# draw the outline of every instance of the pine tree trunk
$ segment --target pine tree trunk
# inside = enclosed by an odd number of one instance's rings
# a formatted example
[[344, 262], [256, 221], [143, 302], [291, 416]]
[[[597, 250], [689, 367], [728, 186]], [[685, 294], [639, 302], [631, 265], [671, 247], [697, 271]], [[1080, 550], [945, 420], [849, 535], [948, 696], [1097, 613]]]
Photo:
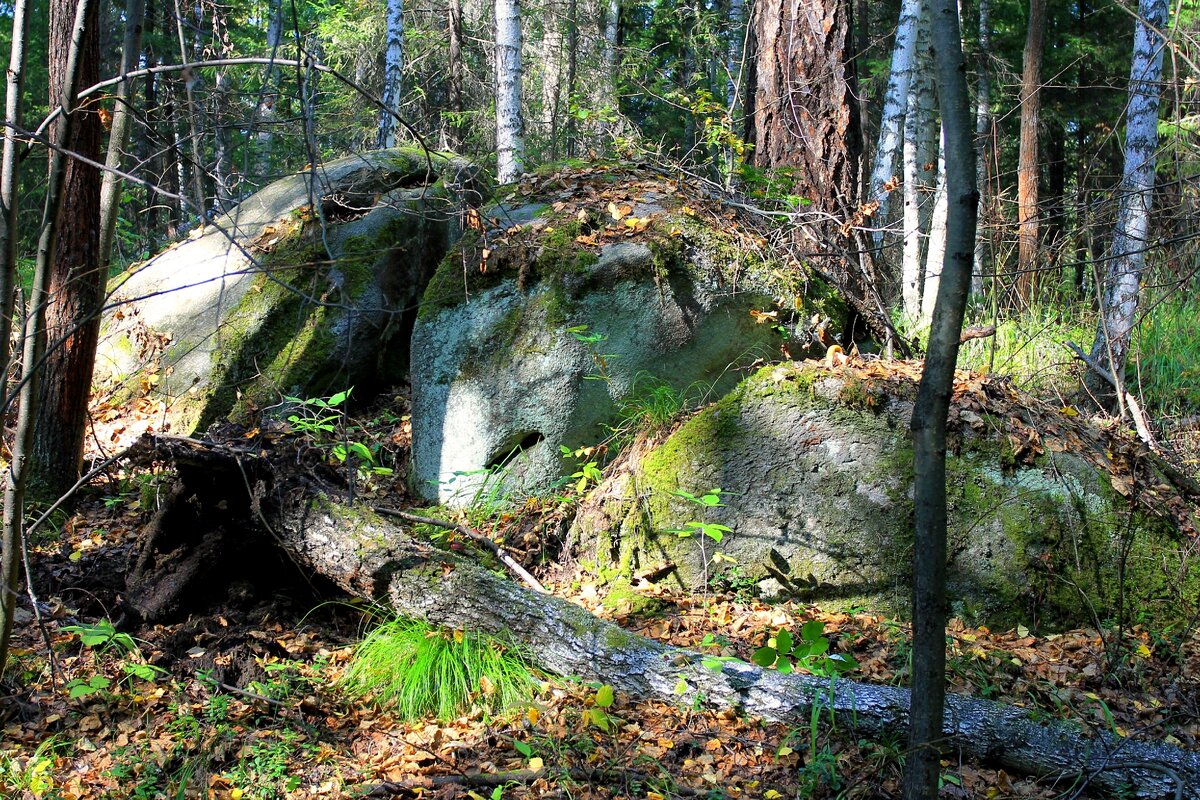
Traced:
[[[1090, 355], [1093, 362], [1104, 366], [1119, 379], [1123, 373], [1137, 314], [1141, 274], [1145, 264], [1146, 249], [1150, 244], [1150, 213], [1154, 190], [1163, 53], [1164, 43], [1161, 33], [1166, 29], [1169, 15], [1168, 0], [1141, 0], [1135, 30], [1130, 80], [1125, 142], [1125, 158], [1116, 225], [1105, 281], [1105, 291], [1100, 321]], [[1108, 395], [1108, 388], [1098, 376], [1089, 371], [1085, 383], [1093, 396], [1103, 399]]]
[[1038, 204], [1038, 166], [1041, 70], [1046, 12], [1046, 0], [1030, 0], [1030, 9], [1023, 61], [1024, 66], [1020, 96], [1021, 120], [1018, 166], [1017, 211], [1018, 217], [1018, 273], [1015, 284], [1016, 295], [1022, 306], [1028, 307], [1036, 295], [1040, 265], [1039, 217]]
[[[579, 44], [578, 9], [578, 0], [567, 0], [567, 30], [566, 99], [568, 104], [574, 102], [576, 93]], [[574, 157], [576, 153], [577, 121], [575, 114], [568, 109], [565, 136], [565, 153], [568, 158]]]
[[512, 183], [522, 173], [525, 153], [521, 102], [522, 88], [522, 32], [519, 0], [495, 0], [496, 52], [496, 126], [497, 178], [500, 183]]
[[[56, 237], [54, 263], [50, 278], [50, 301], [46, 314], [49, 347], [43, 365], [43, 395], [35, 427], [29, 483], [30, 496], [53, 502], [79, 478], [87, 420], [87, 411], [106, 274], [100, 262], [100, 170], [96, 167], [73, 159], [67, 164], [63, 201], [63, 219], [69, 221], [70, 234]], [[65, 86], [77, 0], [51, 0], [49, 77], [51, 87]], [[101, 158], [102, 125], [95, 107], [77, 109], [68, 142], [50, 140], [97, 163]], [[79, 62], [78, 84], [87, 87], [99, 81], [100, 57], [97, 2], [90, 4]]]
[[386, 50], [382, 102], [385, 108], [380, 111], [380, 120], [377, 138], [377, 147], [382, 148], [394, 147], [396, 143], [396, 130], [401, 100], [403, 96], [404, 42], [403, 13], [403, 0], [387, 0], [386, 21]]
[[[878, 139], [868, 193], [870, 198], [880, 204], [874, 218], [877, 226], [884, 225], [888, 216], [890, 191], [887, 187], [896, 175], [895, 168], [903, 137], [903, 122], [906, 110], [922, 0], [903, 0], [893, 48], [892, 59], [882, 112]], [[883, 230], [875, 230], [874, 235], [876, 250], [883, 246]]]

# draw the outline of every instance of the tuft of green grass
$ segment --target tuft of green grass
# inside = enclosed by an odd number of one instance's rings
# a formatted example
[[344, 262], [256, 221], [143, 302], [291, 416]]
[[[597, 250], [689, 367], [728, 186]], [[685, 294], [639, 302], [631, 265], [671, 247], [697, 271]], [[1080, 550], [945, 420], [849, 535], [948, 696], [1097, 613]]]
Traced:
[[446, 721], [473, 707], [482, 707], [489, 712], [497, 713], [528, 703], [532, 698], [535, 681], [532, 671], [520, 654], [492, 638], [476, 632], [439, 630], [419, 621], [394, 618], [377, 625], [360, 643], [340, 684], [349, 695], [366, 699], [382, 708], [387, 708], [408, 721], [432, 716]]

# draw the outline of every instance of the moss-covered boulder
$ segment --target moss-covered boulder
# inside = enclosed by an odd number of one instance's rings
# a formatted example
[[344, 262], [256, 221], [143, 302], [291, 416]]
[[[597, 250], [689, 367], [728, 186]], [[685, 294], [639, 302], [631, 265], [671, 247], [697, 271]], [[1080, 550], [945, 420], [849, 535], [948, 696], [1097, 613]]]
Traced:
[[765, 356], [774, 358], [784, 340], [780, 309], [807, 321], [816, 310], [837, 312], [830, 294], [819, 281], [806, 281], [804, 270], [763, 257], [760, 239], [738, 225], [733, 213], [712, 202], [688, 197], [674, 182], [644, 174], [616, 170], [556, 174], [529, 182], [505, 202], [485, 211], [481, 224], [448, 256], [427, 288], [412, 340], [413, 488], [430, 500], [463, 506], [482, 493], [537, 493], [576, 468], [560, 451], [598, 444], [610, 436], [622, 402], [651, 384], [715, 397], [736, 383], [739, 368]]
[[222, 418], [243, 419], [256, 409], [278, 403], [283, 396], [319, 397], [357, 385], [361, 396], [382, 385], [401, 381], [407, 362], [407, 337], [422, 289], [450, 245], [451, 227], [465, 193], [475, 191], [476, 171], [464, 161], [399, 148], [351, 157], [322, 166], [315, 182], [308, 173], [280, 180], [241, 203], [238, 207], [151, 260], [131, 269], [114, 281], [111, 312], [105, 317], [96, 370], [97, 391], [108, 393], [115, 405], [146, 397], [163, 408], [159, 423], [183, 435]]
[[[749, 584], [829, 605], [858, 605], [903, 612], [909, 601], [913, 520], [913, 456], [909, 428], [916, 376], [881, 378], [847, 367], [835, 371], [810, 362], [764, 368], [724, 398], [697, 414], [659, 445], [634, 454], [600, 485], [579, 511], [569, 538], [576, 557], [606, 579], [621, 582], [652, 574], [694, 590], [710, 585]], [[996, 402], [993, 413], [973, 402], [991, 390], [977, 378], [964, 378], [953, 410], [952, 452], [948, 455], [949, 583], [956, 614], [995, 624], [1056, 625], [1108, 618], [1123, 604], [1127, 621], [1144, 613], [1162, 619], [1178, 612], [1180, 598], [1195, 598], [1200, 579], [1168, 523], [1122, 497], [1113, 487], [1124, 484], [1096, 460], [1110, 458], [1117, 447], [1086, 448], [1063, 416], [1043, 420], [1057, 434], [1042, 436]], [[700, 495], [720, 488], [722, 506], [710, 507], [680, 494]], [[704, 535], [702, 524], [724, 525], [715, 538]]]

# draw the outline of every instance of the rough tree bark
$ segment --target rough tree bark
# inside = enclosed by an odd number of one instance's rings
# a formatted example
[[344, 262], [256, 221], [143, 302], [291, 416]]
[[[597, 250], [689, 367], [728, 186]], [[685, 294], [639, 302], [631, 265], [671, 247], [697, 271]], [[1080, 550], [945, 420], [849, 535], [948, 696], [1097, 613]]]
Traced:
[[946, 497], [946, 423], [971, 276], [978, 203], [975, 183], [972, 127], [956, 0], [933, 0], [933, 35], [939, 103], [942, 116], [946, 172], [947, 224], [945, 255], [929, 337], [927, 353], [911, 423], [914, 448], [914, 506], [912, 707], [904, 795], [907, 800], [936, 799], [938, 795], [945, 691], [945, 629], [949, 609], [946, 596], [947, 520]]
[[[100, 170], [96, 167], [73, 159], [68, 163], [63, 198], [63, 218], [70, 221], [71, 236], [57, 236], [47, 311], [48, 350], [42, 365], [44, 387], [35, 429], [31, 463], [29, 491], [37, 499], [54, 501], [79, 479], [87, 420], [87, 411], [106, 274], [100, 262]], [[52, 88], [69, 85], [67, 73], [72, 45], [72, 27], [78, 0], [52, 0], [50, 11], [49, 77]], [[69, 140], [62, 141], [51, 135], [51, 143], [96, 162], [101, 160], [102, 125], [95, 105], [83, 105], [75, 111]], [[89, 17], [79, 56], [78, 85], [89, 86], [99, 81], [99, 4], [89, 3]]]
[[853, 240], [863, 234], [853, 226], [863, 219], [858, 213], [858, 187], [861, 139], [851, 64], [848, 0], [771, 0], [753, 5], [750, 26], [754, 43], [749, 60], [749, 90], [746, 101], [747, 141], [753, 144], [754, 165], [767, 168], [788, 167], [795, 182], [790, 192], [812, 201], [798, 216], [796, 239], [801, 251], [826, 255], [809, 261], [841, 291], [860, 319], [881, 342], [892, 338], [893, 331], [878, 294], [878, 282], [865, 243]]
[[[126, 79], [117, 85], [107, 153], [105, 163], [109, 170], [118, 170], [122, 168], [124, 150], [128, 143], [133, 121], [130, 107], [134, 85], [132, 80]], [[105, 171], [102, 180], [100, 199], [100, 241], [99, 245], [100, 263], [105, 269], [110, 262], [119, 212], [123, 182], [114, 171]], [[127, 0], [125, 10], [125, 32], [120, 69], [122, 76], [137, 69], [141, 50], [145, 9], [145, 0]]]
[[1018, 256], [1018, 272], [1015, 283], [1016, 298], [1023, 307], [1027, 307], [1034, 299], [1037, 289], [1040, 265], [1039, 260], [1038, 157], [1041, 86], [1041, 70], [1046, 12], [1046, 0], [1030, 0], [1029, 19], [1023, 59], [1023, 71], [1020, 98], [1021, 107], [1017, 199], [1019, 251]]
[[[742, 713], [807, 726], [814, 706], [830, 710], [865, 736], [905, 730], [909, 716], [910, 693], [902, 688], [857, 683], [841, 678], [834, 684], [808, 675], [784, 675], [734, 660], [717, 672], [703, 665], [702, 655], [644, 638], [598, 618], [565, 600], [531, 591], [481, 566], [470, 555], [439, 549], [404, 526], [361, 506], [349, 506], [315, 490], [311, 479], [288, 483], [253, 451], [240, 451], [179, 439], [147, 437], [141, 446], [150, 457], [173, 459], [182, 485], [170, 493], [188, 518], [205, 521], [239, 512], [246, 516], [230, 534], [244, 540], [247, 528], [280, 545], [306, 574], [321, 574], [350, 594], [390, 604], [398, 613], [450, 628], [467, 628], [514, 639], [539, 665], [554, 673], [601, 681], [620, 691], [670, 702], [700, 702], [715, 707], [733, 707]], [[1101, 733], [1087, 739], [1068, 724], [1035, 724], [1024, 709], [951, 695], [942, 732], [947, 746], [1015, 771], [1040, 775], [1081, 775], [1094, 786], [1113, 788], [1132, 784], [1143, 797], [1164, 797], [1174, 792], [1174, 774], [1186, 783], [1184, 798], [1200, 800], [1200, 756], [1168, 745], [1132, 741]], [[970, 239], [960, 257], [969, 271]], [[228, 486], [247, 486], [239, 498], [230, 494]], [[206, 585], [212, 578], [189, 561]], [[149, 565], [155, 560], [144, 552], [138, 564]], [[681, 697], [677, 690], [682, 680], [687, 690]]]
[[[1105, 282], [1104, 302], [1090, 357], [1119, 380], [1123, 372], [1136, 320], [1141, 276], [1150, 239], [1149, 218], [1154, 190], [1160, 95], [1164, 42], [1161, 32], [1166, 30], [1169, 13], [1168, 0], [1141, 0], [1136, 24], [1131, 69], [1125, 143], [1125, 159], [1116, 226]], [[1085, 380], [1086, 387], [1094, 397], [1105, 399], [1110, 394], [1102, 378], [1090, 371]]]
[[495, 0], [496, 52], [496, 123], [497, 179], [501, 184], [514, 182], [522, 172], [525, 152], [521, 105], [522, 83], [522, 34], [520, 0]]
[[385, 108], [380, 110], [380, 119], [377, 137], [377, 147], [382, 148], [394, 147], [396, 143], [396, 120], [399, 114], [403, 90], [404, 44], [403, 11], [403, 0], [387, 0], [386, 15], [386, 47], [382, 102]]
[[[33, 476], [31, 467], [36, 457], [35, 436], [43, 383], [47, 377], [41, 366], [47, 349], [47, 309], [58, 253], [59, 229], [64, 218], [69, 158], [61, 148], [53, 148], [50, 153], [46, 196], [23, 338], [22, 378], [18, 396], [20, 407], [5, 487], [3, 515], [3, 537], [0, 558], [0, 674], [4, 668], [8, 655], [19, 583], [24, 531], [24, 512], [27, 485]], [[68, 26], [66, 31], [51, 30], [52, 55], [56, 53], [54, 45], [62, 46], [65, 38], [64, 62], [58, 70], [61, 83], [51, 82], [50, 105], [64, 108], [55, 125], [52, 141], [73, 141], [72, 128], [80, 122], [81, 115], [74, 110], [74, 99], [80, 86], [88, 38], [97, 38], [87, 30], [98, 18], [95, 0], [79, 0], [71, 17], [61, 18], [62, 7], [52, 7], [51, 22]], [[95, 186], [98, 201], [98, 178]]]

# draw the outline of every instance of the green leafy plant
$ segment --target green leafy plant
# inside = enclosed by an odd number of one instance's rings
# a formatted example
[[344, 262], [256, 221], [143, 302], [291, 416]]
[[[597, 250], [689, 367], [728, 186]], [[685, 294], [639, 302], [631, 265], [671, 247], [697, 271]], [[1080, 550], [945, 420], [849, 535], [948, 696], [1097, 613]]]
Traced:
[[613, 726], [613, 721], [608, 711], [613, 705], [615, 700], [613, 687], [608, 684], [594, 684], [595, 693], [591, 699], [591, 705], [585, 711], [585, 720], [589, 723], [606, 732], [610, 731]]
[[[340, 463], [354, 468], [358, 477], [365, 481], [374, 476], [392, 475], [394, 470], [379, 463], [379, 447], [372, 447], [363, 442], [348, 439], [349, 428], [345, 424], [344, 405], [352, 393], [353, 387], [325, 398], [302, 398], [287, 396], [285, 400], [293, 405], [293, 412], [287, 418], [293, 432], [311, 439], [314, 445], [327, 451], [331, 457]], [[339, 432], [343, 434], [338, 441], [330, 442]]]
[[373, 629], [357, 647], [350, 665], [340, 683], [347, 693], [393, 710], [403, 719], [420, 719], [431, 715], [448, 720], [475, 704], [495, 713], [530, 702], [535, 683], [531, 669], [515, 650], [479, 633], [435, 629], [422, 622], [397, 618], [387, 620]]
[[764, 668], [776, 668], [780, 673], [788, 674], [798, 669], [823, 677], [832, 678], [857, 668], [857, 662], [850, 654], [829, 653], [830, 642], [824, 635], [824, 623], [814, 619], [803, 626], [798, 640], [785, 628], [781, 628], [764, 646], [757, 649], [750, 658], [753, 663]]
[[[90, 625], [68, 625], [61, 628], [64, 632], [78, 636], [83, 645], [97, 650], [101, 653], [115, 651], [124, 661], [121, 666], [125, 681], [136, 679], [152, 682], [166, 673], [160, 668], [145, 662], [133, 636], [117, 630], [109, 620], [101, 620]], [[70, 698], [84, 697], [104, 692], [112, 687], [112, 680], [102, 675], [98, 674], [71, 680], [66, 685]]]
[[[722, 524], [700, 521], [687, 521], [680, 529], [669, 529], [665, 532], [674, 533], [681, 538], [689, 538], [695, 536], [707, 537], [720, 544], [725, 534], [733, 532], [731, 528]], [[683, 490], [675, 490], [673, 494], [699, 506], [710, 509], [725, 506], [721, 501], [722, 488], [711, 489], [699, 496]]]
[[594, 452], [596, 448], [583, 447], [573, 450], [564, 445], [560, 445], [560, 452], [564, 458], [575, 459], [579, 468], [567, 478], [574, 483], [575, 492], [581, 494], [591, 485], [597, 484], [603, 477], [598, 461], [594, 460], [584, 461], [589, 456]]

